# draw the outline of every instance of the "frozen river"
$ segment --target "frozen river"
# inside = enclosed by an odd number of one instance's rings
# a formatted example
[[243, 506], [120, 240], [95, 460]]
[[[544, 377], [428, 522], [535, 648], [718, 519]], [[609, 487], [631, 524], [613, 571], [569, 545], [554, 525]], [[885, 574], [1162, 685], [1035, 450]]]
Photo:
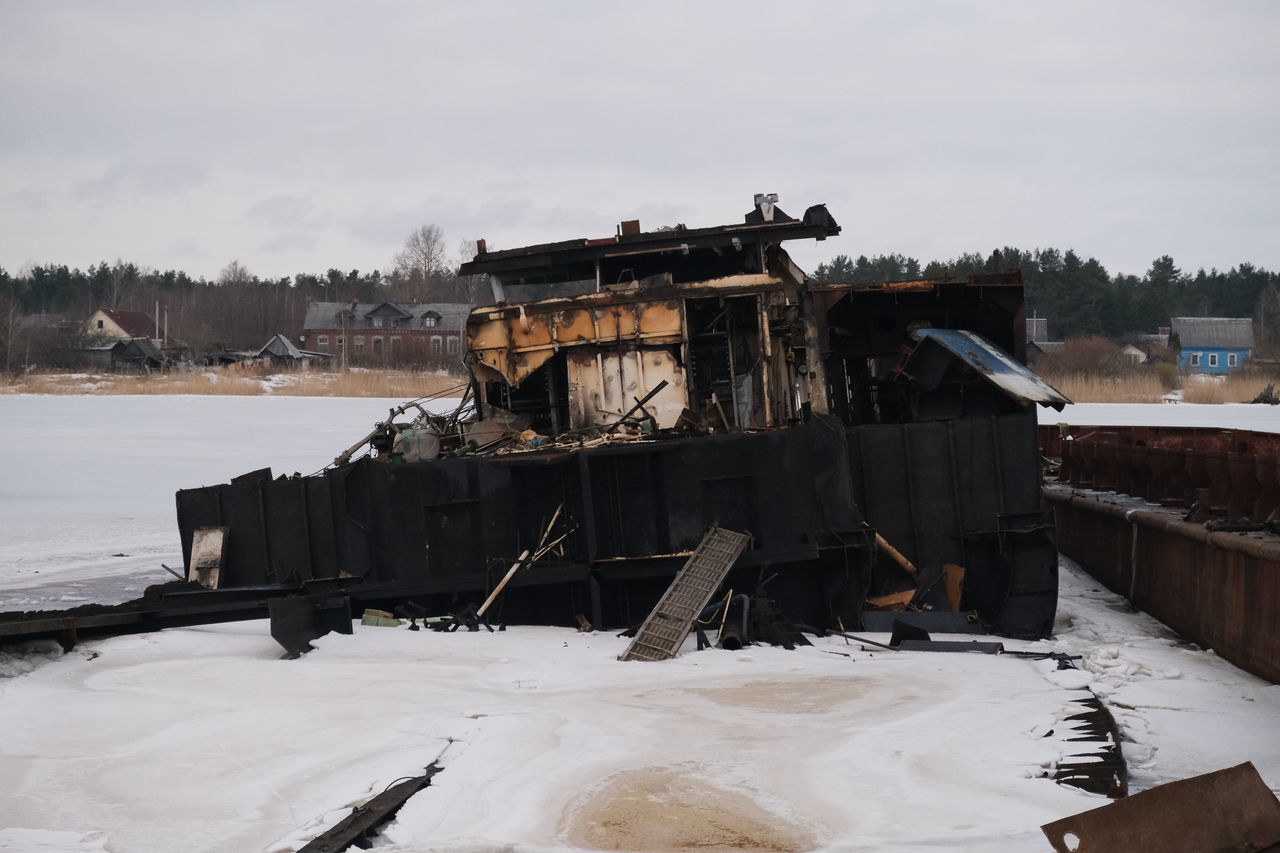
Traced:
[[[1083, 655], [1079, 670], [1057, 670], [1051, 661], [867, 650], [838, 638], [792, 652], [772, 648], [693, 652], [662, 664], [617, 663], [624, 639], [552, 628], [513, 628], [501, 634], [440, 634], [358, 626], [354, 636], [329, 635], [301, 660], [285, 661], [262, 621], [192, 628], [83, 643], [66, 656], [49, 644], [0, 655], [0, 851], [292, 851], [370, 795], [440, 757], [445, 770], [404, 808], [381, 842], [388, 851], [647, 849], [1047, 851], [1038, 825], [1101, 804], [1098, 799], [1043, 777], [1072, 746], [1064, 719], [1082, 688], [1091, 688], [1116, 714], [1136, 789], [1252, 760], [1273, 789], [1280, 789], [1280, 689], [1185, 643], [1064, 562], [1059, 615], [1054, 639], [1020, 646]], [[0, 397], [0, 607], [64, 606], [107, 595], [126, 599], [182, 563], [173, 515], [173, 492], [270, 465], [277, 473], [314, 472], [361, 436], [397, 401], [251, 397], [13, 397]], [[1111, 407], [1074, 407], [1064, 416], [1045, 410], [1041, 420], [1101, 423]], [[1239, 407], [1142, 406], [1150, 422], [1168, 410], [1217, 409], [1220, 419]]]

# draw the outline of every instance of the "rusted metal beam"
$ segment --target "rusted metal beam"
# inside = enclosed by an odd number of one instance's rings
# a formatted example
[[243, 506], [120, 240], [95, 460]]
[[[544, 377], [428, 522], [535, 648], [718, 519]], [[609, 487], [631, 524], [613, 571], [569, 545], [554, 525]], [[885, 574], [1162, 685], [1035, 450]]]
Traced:
[[433, 777], [442, 770], [438, 763], [433, 763], [420, 775], [393, 785], [363, 805], [356, 807], [349, 816], [299, 849], [297, 853], [342, 853], [353, 846], [366, 847], [379, 828], [390, 820], [409, 798], [430, 784]]

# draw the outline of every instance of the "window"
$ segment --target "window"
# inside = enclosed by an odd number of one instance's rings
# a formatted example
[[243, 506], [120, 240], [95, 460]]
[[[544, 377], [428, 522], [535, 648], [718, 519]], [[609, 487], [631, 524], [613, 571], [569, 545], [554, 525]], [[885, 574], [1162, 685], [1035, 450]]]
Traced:
[[319, 335], [317, 338], [317, 345], [323, 347], [328, 347], [329, 343], [329, 339], [327, 335]]
[[104, 329], [104, 321], [100, 319], [98, 320], [97, 321], [97, 329], [101, 330]]
[[433, 357], [440, 357], [442, 350], [442, 341], [440, 336], [433, 336], [431, 339], [431, 350]]
[[1228, 367], [1233, 367], [1237, 366], [1238, 362], [1238, 355], [1235, 353], [1229, 353], [1227, 357], [1227, 363]]
[[458, 355], [458, 338], [453, 336], [452, 336], [447, 339], [447, 351], [449, 355]]
[[374, 328], [383, 328], [383, 318], [379, 317], [372, 318], [372, 324]]
[[1201, 357], [1199, 353], [1192, 353], [1189, 358], [1189, 365], [1192, 367], [1200, 367]]
[[345, 353], [345, 348], [346, 342], [344, 337], [338, 336], [336, 339], [336, 346], [339, 353]]
[[389, 339], [389, 355], [394, 357], [397, 349], [397, 344], [401, 338], [394, 336]]
[[428, 312], [423, 315], [423, 324], [424, 328], [436, 328], [441, 316], [434, 312]]
[[1213, 353], [1208, 355], [1208, 367], [1217, 367], [1219, 363], [1217, 353]]
[[380, 356], [383, 352], [383, 338], [380, 336], [376, 336], [372, 338], [372, 343], [373, 353]]
[[363, 336], [355, 336], [353, 339], [353, 354], [360, 355], [364, 353], [365, 340]]

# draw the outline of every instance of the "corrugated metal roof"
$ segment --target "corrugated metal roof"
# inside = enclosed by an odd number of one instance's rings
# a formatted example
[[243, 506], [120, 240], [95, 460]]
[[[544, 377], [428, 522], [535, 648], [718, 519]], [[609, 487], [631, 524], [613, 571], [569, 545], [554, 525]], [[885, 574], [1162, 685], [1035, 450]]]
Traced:
[[[304, 330], [331, 330], [343, 328], [350, 330], [425, 330], [434, 328], [443, 331], [462, 331], [472, 307], [465, 303], [386, 303], [314, 302], [309, 305], [304, 322]], [[369, 315], [388, 305], [407, 315], [401, 325], [385, 324], [380, 327], [375, 327]], [[434, 326], [428, 325], [424, 319], [429, 314], [434, 314], [437, 318]], [[349, 312], [345, 319], [340, 316], [343, 312]], [[384, 316], [390, 312], [384, 311], [379, 315]]]
[[965, 362], [1012, 397], [1025, 403], [1033, 402], [1059, 409], [1071, 401], [997, 346], [974, 332], [955, 329], [921, 329], [912, 333], [917, 340], [934, 342]]
[[1254, 347], [1253, 327], [1251, 318], [1191, 317], [1172, 318], [1172, 333], [1177, 335], [1182, 347], [1204, 347], [1234, 349], [1250, 349]]
[[269, 354], [281, 357], [287, 357], [302, 360], [302, 353], [288, 338], [281, 334], [277, 333], [256, 353], [256, 357], [262, 357]]

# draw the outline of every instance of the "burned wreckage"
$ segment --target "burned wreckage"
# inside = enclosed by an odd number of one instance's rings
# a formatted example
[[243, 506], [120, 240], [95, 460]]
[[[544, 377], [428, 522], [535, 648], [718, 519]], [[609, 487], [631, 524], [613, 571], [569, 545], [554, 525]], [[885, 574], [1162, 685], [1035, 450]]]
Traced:
[[[1052, 630], [1057, 594], [1056, 554], [1041, 505], [1035, 405], [1067, 402], [1018, 364], [1024, 352], [1023, 295], [1019, 273], [875, 284], [826, 283], [807, 278], [781, 247], [789, 239], [824, 239], [841, 231], [824, 205], [790, 218], [765, 196], [739, 224], [642, 232], [637, 221], [622, 222], [615, 236], [477, 253], [461, 272], [491, 277], [495, 304], [473, 310], [467, 323], [469, 384], [450, 415], [422, 401], [398, 410], [330, 468], [311, 477], [253, 477], [177, 493], [178, 519], [188, 576], [218, 588], [284, 587], [323, 595], [326, 602], [417, 606], [424, 612], [453, 612], [506, 587], [492, 615], [506, 622], [624, 627], [642, 621], [710, 527], [750, 534], [724, 585], [743, 593], [766, 583], [769, 597], [794, 620], [821, 629], [861, 627], [867, 608], [887, 595], [908, 606], [963, 611], [994, 633], [1041, 637]], [[213, 562], [200, 552], [209, 532], [220, 532]]]

